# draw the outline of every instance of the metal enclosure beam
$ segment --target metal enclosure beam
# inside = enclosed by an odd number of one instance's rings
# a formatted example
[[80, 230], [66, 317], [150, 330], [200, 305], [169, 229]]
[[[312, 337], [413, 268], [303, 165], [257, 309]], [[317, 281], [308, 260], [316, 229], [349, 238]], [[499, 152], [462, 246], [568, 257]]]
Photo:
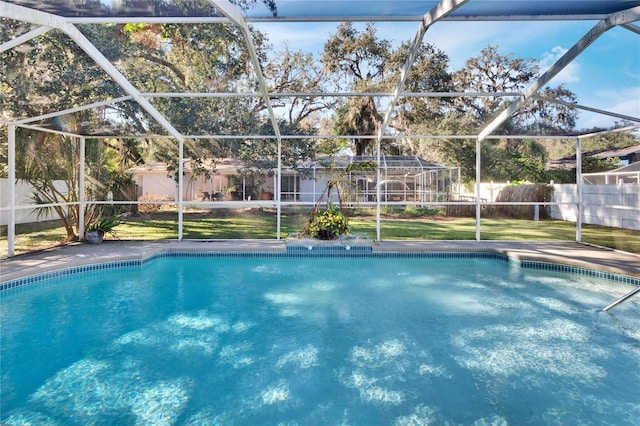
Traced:
[[172, 136], [179, 141], [184, 138], [176, 128], [149, 102], [147, 98], [143, 97], [138, 89], [133, 86], [126, 78], [76, 27], [70, 24], [64, 24], [60, 29], [71, 38], [119, 85], [148, 113]]
[[[406, 61], [401, 72], [396, 88], [390, 101], [386, 112], [377, 134], [376, 142], [377, 158], [377, 182], [380, 182], [381, 141], [391, 118], [394, 109], [400, 97], [400, 94], [419, 51], [425, 34], [429, 27], [434, 23], [448, 15], [469, 0], [442, 0], [438, 5], [425, 14], [420, 22], [416, 35], [413, 41]], [[381, 185], [377, 185], [376, 192], [376, 237], [379, 242], [380, 240]]]
[[79, 212], [78, 217], [79, 215], [78, 231], [80, 241], [84, 240], [85, 232], [85, 218], [86, 198], [85, 194], [86, 178], [86, 141], [85, 137], [79, 137], [79, 153], [80, 155], [78, 167], [79, 171], [78, 178], [79, 182], [78, 187], [79, 195], [78, 193], [79, 207], [78, 205]]
[[607, 116], [614, 117], [627, 121], [636, 122], [640, 122], [640, 117], [635, 117], [623, 114], [613, 112], [591, 107], [586, 106], [576, 103], [572, 103], [561, 100], [535, 94], [530, 97], [533, 99], [537, 99], [542, 100], [546, 102], [559, 104], [574, 108], [592, 112]]
[[409, 53], [402, 70], [394, 92], [390, 101], [382, 123], [378, 131], [377, 142], [379, 144], [383, 137], [385, 131], [391, 118], [393, 111], [398, 101], [406, 80], [421, 47], [424, 35], [431, 25], [452, 12], [469, 0], [443, 0], [436, 7], [424, 15], [411, 46]]
[[24, 34], [4, 43], [0, 45], [0, 53], [11, 49], [34, 38], [38, 37], [43, 34], [51, 30], [52, 28], [44, 26], [41, 26]]
[[100, 101], [85, 105], [63, 110], [58, 111], [41, 115], [18, 120], [15, 121], [15, 124], [25, 124], [39, 121], [57, 117], [64, 115], [87, 110], [126, 101], [134, 99], [130, 95], [128, 96], [124, 96], [103, 101]]
[[[145, 99], [141, 94], [120, 72], [74, 25], [67, 22], [64, 18], [44, 12], [4, 2], [0, 2], [0, 15], [21, 21], [39, 25], [46, 27], [58, 29], [66, 34], [75, 42], [111, 77], [128, 93], [163, 127], [174, 137], [178, 139], [182, 138], [181, 134], [160, 114], [158, 110]], [[24, 35], [23, 38], [34, 32], [33, 36], [37, 36], [47, 32], [43, 29], [37, 29]], [[22, 39], [22, 42], [26, 41], [32, 37]]]
[[475, 201], [476, 215], [475, 234], [475, 238], [477, 242], [481, 240], [481, 199], [480, 195], [481, 191], [481, 148], [482, 142], [480, 138], [476, 138], [476, 175], [475, 194], [476, 199]]
[[44, 12], [4, 2], [0, 2], [0, 15], [17, 20], [60, 30], [70, 37], [83, 50], [119, 85], [169, 133], [178, 140], [182, 139], [182, 136], [162, 115], [126, 78], [75, 26], [67, 22], [64, 18]]
[[16, 145], [15, 141], [16, 125], [8, 125], [8, 151], [7, 155], [8, 165], [9, 207], [9, 214], [7, 230], [8, 256], [9, 257], [15, 256], [15, 236], [16, 214]]
[[635, 33], [640, 35], [640, 26], [634, 24], [628, 23], [627, 24], [623, 24], [620, 26]]
[[217, 7], [220, 12], [227, 17], [240, 28], [245, 38], [247, 47], [253, 64], [258, 82], [260, 87], [260, 91], [265, 102], [270, 120], [277, 140], [277, 169], [276, 173], [277, 179], [274, 191], [276, 195], [277, 217], [276, 233], [278, 239], [280, 239], [281, 217], [281, 198], [282, 140], [277, 118], [271, 103], [269, 93], [254, 43], [248, 26], [243, 16], [236, 7], [226, 0], [210, 0], [212, 4]]
[[182, 240], [183, 210], [183, 136], [173, 126], [126, 78], [75, 26], [69, 23], [63, 18], [47, 13], [7, 3], [0, 2], [0, 15], [22, 21], [58, 29], [67, 35], [82, 49], [121, 87], [172, 136], [178, 141], [179, 148], [178, 211], [178, 239]]
[[581, 138], [577, 138], [576, 143], [576, 176], [577, 204], [576, 209], [577, 213], [576, 222], [576, 242], [582, 242], [582, 225], [584, 204], [583, 203], [583, 190], [582, 167], [582, 142]]
[[506, 109], [501, 112], [489, 123], [480, 131], [478, 138], [483, 140], [505, 121], [521, 106], [525, 103], [554, 77], [559, 73], [600, 36], [605, 32], [617, 25], [623, 25], [640, 19], [640, 6], [635, 8], [612, 14], [608, 17], [600, 21], [577, 42], [525, 91], [519, 99], [511, 103]]

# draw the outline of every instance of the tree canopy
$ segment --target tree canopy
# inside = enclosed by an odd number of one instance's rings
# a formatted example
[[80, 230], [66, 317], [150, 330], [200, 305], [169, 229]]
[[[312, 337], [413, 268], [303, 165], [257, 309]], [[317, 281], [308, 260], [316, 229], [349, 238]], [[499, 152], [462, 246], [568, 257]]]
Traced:
[[[258, 170], [271, 171], [277, 162], [277, 147], [275, 137], [242, 139], [243, 135], [275, 135], [264, 98], [237, 94], [258, 92], [258, 79], [241, 30], [230, 24], [134, 24], [81, 25], [80, 29], [139, 91], [153, 93], [200, 93], [220, 96], [151, 96], [150, 101], [185, 137], [184, 156], [191, 159], [195, 173], [212, 173], [211, 162], [224, 157], [242, 158]], [[315, 157], [324, 142], [312, 136], [329, 132], [344, 137], [355, 155], [374, 154], [376, 137], [390, 98], [375, 94], [393, 91], [409, 54], [409, 42], [396, 46], [378, 35], [374, 24], [358, 25], [346, 22], [338, 25], [334, 33], [328, 38], [320, 55], [295, 51], [285, 45], [274, 51], [266, 35], [255, 30], [251, 33], [269, 91], [276, 94], [270, 99], [282, 134], [309, 135], [308, 139], [283, 140], [283, 163], [290, 167]], [[401, 138], [406, 135], [437, 134], [476, 134], [481, 126], [539, 77], [540, 71], [537, 61], [502, 53], [498, 46], [488, 46], [475, 57], [469, 58], [461, 69], [453, 70], [445, 53], [432, 44], [422, 43], [402, 89], [408, 93], [485, 92], [497, 95], [447, 97], [409, 95], [400, 99], [393, 111], [386, 131], [401, 139], [383, 139], [383, 153], [418, 155], [432, 162], [461, 167], [464, 179], [475, 180], [475, 140]], [[65, 34], [54, 30], [0, 54], [0, 91], [4, 119], [31, 117], [122, 96], [126, 93]], [[177, 144], [171, 139], [144, 138], [145, 134], [165, 134], [165, 130], [132, 100], [58, 117], [47, 125], [62, 130], [82, 132], [87, 135], [117, 132], [143, 136], [135, 139], [103, 139], [103, 148], [125, 151], [117, 165], [123, 170], [139, 163], [158, 160], [168, 162], [170, 171], [177, 170]], [[576, 96], [564, 86], [546, 86], [539, 95], [514, 113], [498, 130], [506, 135], [571, 133], [576, 125], [577, 111], [566, 105], [576, 101]], [[483, 142], [483, 177], [487, 179], [542, 179], [549, 150], [538, 141], [508, 138]], [[3, 18], [0, 35], [5, 40], [28, 31], [31, 26]], [[188, 137], [192, 135], [236, 135], [235, 139]], [[330, 92], [367, 93], [363, 96], [328, 96]], [[263, 1], [276, 14], [275, 2]], [[256, 0], [246, 0], [240, 6], [252, 5]]]

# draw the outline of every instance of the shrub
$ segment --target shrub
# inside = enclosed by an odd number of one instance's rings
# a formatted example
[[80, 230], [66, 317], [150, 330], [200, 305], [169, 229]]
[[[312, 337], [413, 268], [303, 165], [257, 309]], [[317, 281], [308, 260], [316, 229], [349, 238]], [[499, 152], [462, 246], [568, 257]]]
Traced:
[[110, 234], [116, 236], [114, 228], [122, 223], [120, 215], [112, 215], [90, 223], [87, 227], [86, 231], [89, 232], [96, 231], [103, 234]]
[[314, 217], [309, 226], [309, 236], [314, 238], [327, 239], [333, 239], [341, 235], [349, 233], [347, 219], [338, 208], [331, 203], [329, 203], [327, 209]]

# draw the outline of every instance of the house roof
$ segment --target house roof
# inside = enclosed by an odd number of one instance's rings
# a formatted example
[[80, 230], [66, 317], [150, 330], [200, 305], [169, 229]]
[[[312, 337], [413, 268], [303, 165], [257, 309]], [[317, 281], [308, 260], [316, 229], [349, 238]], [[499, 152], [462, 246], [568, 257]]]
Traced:
[[[380, 161], [380, 167], [388, 170], [391, 169], [413, 170], [438, 169], [446, 168], [444, 166], [429, 162], [415, 155], [410, 156], [388, 155], [381, 154]], [[348, 164], [366, 161], [377, 163], [377, 156], [342, 156], [338, 160], [342, 167], [346, 167]]]
[[610, 173], [614, 172], [621, 173], [636, 172], [640, 172], [640, 162], [636, 162], [627, 166], [616, 169], [612, 171], [610, 171]]
[[636, 153], [640, 153], [640, 144], [623, 148], [609, 149], [596, 151], [592, 151], [586, 154], [589, 156], [597, 158], [610, 158], [617, 157], [619, 158], [628, 156]]
[[[239, 160], [224, 158], [222, 159], [218, 159], [214, 161], [207, 161], [208, 167], [219, 173], [236, 173], [239, 168], [245, 167], [245, 163]], [[149, 162], [129, 169], [128, 171], [135, 174], [166, 173], [167, 171], [167, 163], [163, 162]], [[191, 171], [193, 163], [191, 159], [184, 159], [184, 171]]]
[[[625, 148], [609, 149], [605, 149], [590, 151], [583, 153], [583, 156], [594, 158], [624, 158], [636, 153], [640, 154], [640, 145], [633, 145]], [[576, 153], [561, 159], [549, 161], [546, 166], [551, 169], [564, 168], [576, 168]]]

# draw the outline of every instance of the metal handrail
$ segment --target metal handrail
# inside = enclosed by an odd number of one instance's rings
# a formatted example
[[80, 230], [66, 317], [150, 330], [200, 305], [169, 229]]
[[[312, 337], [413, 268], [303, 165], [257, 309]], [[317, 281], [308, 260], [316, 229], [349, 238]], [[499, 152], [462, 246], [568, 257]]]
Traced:
[[640, 286], [634, 289], [621, 297], [604, 308], [603, 311], [607, 311], [612, 308], [628, 299], [637, 293], [640, 292]]

